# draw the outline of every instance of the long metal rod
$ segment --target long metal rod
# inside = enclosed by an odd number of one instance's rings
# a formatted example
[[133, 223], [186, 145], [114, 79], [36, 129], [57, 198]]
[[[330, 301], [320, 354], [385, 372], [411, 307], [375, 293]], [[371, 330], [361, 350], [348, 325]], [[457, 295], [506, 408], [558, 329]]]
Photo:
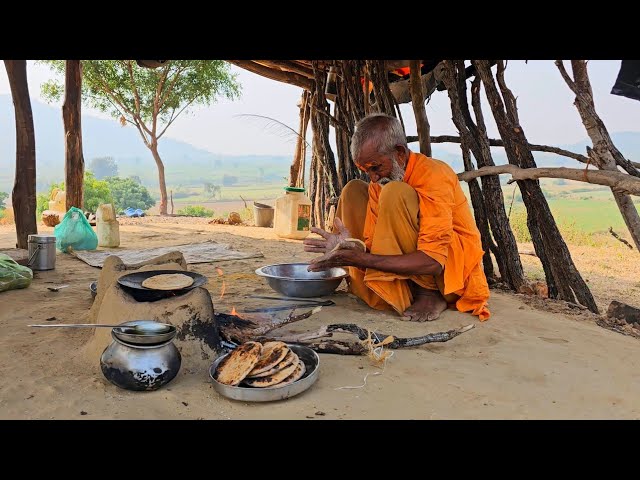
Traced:
[[[86, 327], [99, 327], [116, 328], [123, 327], [122, 325], [112, 324], [39, 324], [35, 325], [33, 324], [27, 326], [32, 327], [69, 327], [73, 328]], [[126, 327], [132, 328], [134, 326], [123, 326]]]

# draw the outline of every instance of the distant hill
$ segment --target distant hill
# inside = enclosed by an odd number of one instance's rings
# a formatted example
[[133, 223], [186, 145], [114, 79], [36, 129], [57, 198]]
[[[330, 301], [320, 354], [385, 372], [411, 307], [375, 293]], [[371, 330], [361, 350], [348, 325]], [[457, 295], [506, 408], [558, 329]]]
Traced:
[[[240, 184], [255, 185], [282, 182], [288, 175], [291, 156], [246, 155], [238, 156], [216, 154], [193, 146], [184, 142], [162, 138], [159, 149], [165, 165], [168, 186], [201, 186], [205, 181], [220, 185], [225, 175], [237, 177]], [[145, 185], [153, 190], [157, 190], [157, 171], [152, 156], [132, 126], [122, 127], [115, 121], [102, 119], [86, 115], [82, 118], [84, 159], [87, 164], [95, 157], [112, 156], [118, 164], [120, 176], [138, 175]], [[33, 101], [32, 106], [36, 139], [37, 171], [37, 190], [44, 191], [49, 184], [63, 179], [64, 165], [63, 122], [60, 108]], [[14, 181], [15, 159], [15, 131], [13, 105], [10, 95], [0, 95], [0, 191], [10, 192]], [[636, 161], [640, 158], [640, 132], [612, 132], [614, 142], [624, 155]], [[547, 153], [533, 152], [539, 166], [568, 166], [575, 167], [580, 164], [574, 160]], [[444, 150], [437, 144], [433, 144], [433, 156], [450, 164], [455, 171], [463, 170], [461, 155]], [[586, 138], [583, 142], [558, 147], [583, 154], [589, 142]], [[492, 147], [495, 164], [508, 163], [503, 148]], [[410, 147], [417, 148], [417, 142]]]
[[[251, 155], [221, 155], [197, 148], [187, 143], [166, 138], [159, 141], [159, 150], [165, 164], [168, 185], [202, 185], [203, 180], [220, 184], [224, 175], [237, 176], [242, 182], [277, 182], [288, 176], [291, 156]], [[83, 151], [86, 165], [95, 157], [112, 156], [118, 165], [120, 176], [138, 175], [146, 186], [157, 188], [157, 170], [150, 152], [144, 145], [137, 131], [132, 126], [122, 127], [115, 121], [84, 115], [82, 119]], [[36, 146], [36, 151], [38, 191], [44, 190], [51, 182], [63, 180], [64, 172], [64, 153], [62, 112], [60, 108], [32, 100]], [[15, 136], [14, 109], [10, 95], [0, 95], [0, 191], [10, 192], [14, 181], [15, 161]]]

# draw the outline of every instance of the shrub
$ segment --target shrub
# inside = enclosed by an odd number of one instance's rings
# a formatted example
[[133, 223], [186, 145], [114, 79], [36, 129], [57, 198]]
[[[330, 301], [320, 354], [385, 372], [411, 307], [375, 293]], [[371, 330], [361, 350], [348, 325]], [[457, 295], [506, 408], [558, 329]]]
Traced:
[[199, 217], [213, 217], [214, 211], [210, 209], [206, 208], [202, 206], [187, 206], [182, 209], [178, 211], [178, 215], [190, 216]]
[[530, 233], [528, 229], [527, 222], [527, 214], [525, 208], [514, 208], [511, 213], [509, 220], [512, 230], [517, 241], [522, 243], [526, 243], [531, 242], [531, 238]]
[[1, 211], [0, 212], [0, 225], [13, 225], [15, 222], [13, 209], [11, 208], [7, 208]]
[[8, 194], [4, 192], [0, 192], [0, 211], [4, 210], [6, 207], [4, 201], [8, 196]]
[[107, 183], [111, 193], [116, 211], [121, 211], [130, 207], [136, 209], [140, 209], [145, 210], [154, 206], [156, 202], [151, 196], [147, 188], [135, 181], [135, 179], [129, 178], [109, 177], [105, 179]]
[[113, 203], [113, 199], [110, 191], [109, 184], [105, 181], [96, 179], [92, 172], [85, 171], [83, 186], [84, 184], [84, 210], [95, 213], [99, 205], [105, 203]]

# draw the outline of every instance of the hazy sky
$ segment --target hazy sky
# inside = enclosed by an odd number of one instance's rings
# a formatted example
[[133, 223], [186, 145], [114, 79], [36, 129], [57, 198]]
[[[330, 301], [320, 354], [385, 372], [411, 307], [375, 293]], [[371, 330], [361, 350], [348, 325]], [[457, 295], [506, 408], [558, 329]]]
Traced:
[[[234, 116], [240, 114], [255, 114], [273, 117], [297, 130], [299, 119], [299, 111], [296, 105], [302, 91], [297, 87], [267, 79], [233, 66], [233, 71], [238, 73], [243, 93], [240, 99], [232, 102], [224, 99], [208, 108], [195, 108], [191, 114], [181, 116], [167, 131], [166, 137], [184, 141], [215, 153], [230, 154], [275, 154], [292, 155], [294, 145], [292, 141], [265, 129], [263, 124]], [[552, 145], [571, 144], [586, 138], [586, 133], [573, 102], [573, 97], [552, 60], [519, 61], [509, 61], [505, 76], [507, 83], [517, 97], [520, 121], [530, 142]], [[609, 94], [620, 69], [620, 60], [591, 60], [588, 65], [597, 111], [610, 132], [629, 131], [640, 131], [640, 101]], [[436, 91], [426, 107], [433, 135], [455, 134], [447, 93]], [[36, 65], [30, 60], [27, 67], [31, 98], [44, 102], [40, 96], [40, 84], [52, 76], [47, 67]], [[403, 104], [401, 109], [408, 135], [417, 135], [411, 104]], [[0, 68], [0, 94], [10, 94], [5, 68]], [[498, 137], [496, 128], [490, 121], [489, 107], [485, 105], [485, 114], [490, 136]], [[106, 118], [103, 114], [83, 106], [83, 114]], [[451, 145], [452, 151], [459, 151], [459, 147]], [[569, 61], [565, 61], [566, 68], [570, 71]]]

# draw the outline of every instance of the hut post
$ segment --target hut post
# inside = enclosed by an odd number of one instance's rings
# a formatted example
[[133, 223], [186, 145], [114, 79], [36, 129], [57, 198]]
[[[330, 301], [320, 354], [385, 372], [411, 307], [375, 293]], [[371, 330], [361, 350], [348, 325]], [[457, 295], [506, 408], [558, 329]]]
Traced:
[[[493, 262], [491, 256], [491, 251], [496, 252], [497, 248], [492, 239], [489, 227], [482, 191], [478, 182], [474, 179], [468, 183], [471, 201], [477, 226], [480, 232], [482, 245], [484, 251], [483, 260], [484, 273], [488, 280], [495, 281], [495, 276]], [[465, 171], [470, 171], [474, 170], [473, 164], [471, 160], [469, 148], [463, 143], [461, 143], [462, 154]]]
[[304, 187], [304, 177], [306, 150], [306, 131], [309, 120], [309, 93], [307, 90], [303, 90], [301, 98], [298, 104], [300, 111], [299, 135], [297, 141], [294, 159], [290, 169], [289, 187]]
[[12, 193], [12, 203], [15, 218], [17, 238], [17, 248], [28, 249], [28, 234], [37, 234], [36, 209], [36, 158], [34, 125], [27, 79], [26, 60], [4, 60], [13, 101], [15, 114], [16, 132], [16, 165], [14, 187]]
[[[593, 149], [588, 149], [589, 156], [597, 167], [602, 170], [618, 172], [618, 164], [626, 169], [628, 173], [634, 176], [640, 176], [636, 168], [626, 160], [614, 144], [603, 122], [596, 111], [590, 82], [587, 70], [587, 64], [585, 60], [572, 60], [571, 62], [574, 79], [572, 80], [567, 73], [561, 60], [557, 60], [556, 63], [565, 81], [576, 97], [574, 103], [593, 145]], [[630, 195], [612, 189], [612, 193], [638, 251], [640, 251], [640, 216]], [[499, 81], [504, 77], [498, 76]]]
[[413, 110], [416, 122], [417, 131], [419, 140], [420, 152], [428, 157], [432, 156], [430, 137], [430, 127], [426, 113], [424, 93], [421, 78], [421, 64], [420, 60], [410, 60], [410, 86]]
[[[482, 195], [489, 224], [497, 246], [493, 251], [498, 265], [502, 280], [514, 290], [518, 291], [526, 282], [522, 265], [518, 252], [517, 242], [513, 234], [505, 208], [503, 193], [497, 176], [482, 177]], [[467, 99], [466, 76], [463, 62], [444, 61], [443, 80], [449, 96], [452, 110], [452, 119], [467, 147], [471, 150], [479, 167], [495, 165], [492, 158], [483, 117], [478, 103], [475, 113], [477, 125], [472, 119]], [[479, 99], [479, 79], [472, 85], [472, 99]], [[480, 220], [478, 228], [483, 224]]]
[[[518, 182], [527, 211], [527, 221], [537, 255], [541, 259], [547, 280], [550, 296], [574, 303], [580, 303], [593, 312], [598, 314], [598, 308], [590, 291], [574, 264], [569, 251], [559, 231], [538, 181], [522, 180]], [[485, 60], [471, 60], [485, 87], [485, 91], [500, 134], [502, 138], [509, 163], [522, 168], [535, 168], [536, 164], [523, 129], [518, 120], [515, 98], [510, 90], [503, 84], [499, 93], [492, 71], [490, 62]], [[498, 68], [501, 68], [502, 61], [498, 61]]]
[[65, 135], [65, 175], [66, 209], [68, 210], [72, 207], [83, 209], [83, 193], [84, 161], [82, 147], [81, 120], [81, 97], [82, 77], [80, 60], [66, 60], [65, 87], [65, 97], [62, 109]]

